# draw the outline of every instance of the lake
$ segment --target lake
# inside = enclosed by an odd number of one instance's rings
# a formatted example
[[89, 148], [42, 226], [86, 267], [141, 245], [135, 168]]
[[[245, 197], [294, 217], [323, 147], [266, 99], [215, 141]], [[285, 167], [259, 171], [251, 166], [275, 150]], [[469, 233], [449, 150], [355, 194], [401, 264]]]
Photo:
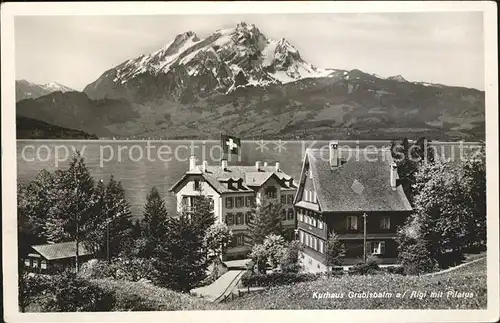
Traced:
[[[175, 213], [175, 198], [169, 189], [182, 175], [188, 168], [188, 158], [192, 155], [197, 156], [197, 164], [206, 159], [209, 165], [219, 165], [222, 153], [219, 140], [175, 140], [153, 141], [129, 140], [123, 141], [85, 140], [17, 140], [17, 171], [18, 181], [23, 183], [33, 180], [41, 169], [52, 171], [59, 169], [67, 169], [73, 150], [80, 150], [95, 180], [103, 179], [107, 183], [111, 174], [122, 184], [126, 192], [126, 197], [131, 206], [131, 211], [134, 218], [142, 217], [143, 206], [148, 192], [154, 185], [165, 199], [169, 212]], [[272, 165], [279, 160], [281, 169], [296, 179], [300, 174], [303, 156], [306, 148], [328, 148], [328, 141], [242, 141], [242, 149], [239, 157], [233, 156], [228, 160], [228, 165], [254, 165], [256, 161], [267, 162]], [[389, 141], [339, 141], [340, 149], [344, 146], [364, 148], [370, 146], [379, 148], [390, 145]], [[458, 150], [461, 143], [434, 143], [439, 152], [447, 156], [459, 156]], [[466, 153], [478, 145], [476, 143], [462, 143]]]

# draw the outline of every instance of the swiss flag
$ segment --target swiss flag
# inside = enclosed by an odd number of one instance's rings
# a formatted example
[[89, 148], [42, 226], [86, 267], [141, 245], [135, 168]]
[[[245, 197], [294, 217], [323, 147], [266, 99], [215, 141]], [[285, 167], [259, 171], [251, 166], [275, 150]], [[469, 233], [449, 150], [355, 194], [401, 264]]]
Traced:
[[241, 143], [240, 139], [232, 136], [226, 135], [221, 134], [221, 143], [224, 155], [225, 154], [233, 154], [238, 155], [240, 150], [241, 144]]

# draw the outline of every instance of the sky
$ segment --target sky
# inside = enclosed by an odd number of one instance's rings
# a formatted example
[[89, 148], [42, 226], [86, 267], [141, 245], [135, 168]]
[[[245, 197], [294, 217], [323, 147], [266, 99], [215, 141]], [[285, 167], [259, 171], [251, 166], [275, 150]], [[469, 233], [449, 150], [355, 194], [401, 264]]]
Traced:
[[201, 38], [209, 36], [217, 29], [235, 27], [238, 22], [253, 24], [266, 36], [273, 39], [286, 38], [300, 53], [303, 59], [321, 68], [356, 69], [386, 77], [399, 74], [409, 81], [420, 81], [470, 87], [484, 90], [484, 64], [483, 17], [481, 12], [416, 12], [410, 13], [336, 13], [320, 14], [184, 15], [130, 16], [19, 16], [15, 18], [15, 54], [16, 78], [42, 84], [54, 81], [78, 90], [82, 90], [107, 70], [129, 59], [152, 52], [166, 45], [179, 34], [188, 31], [193, 31]]

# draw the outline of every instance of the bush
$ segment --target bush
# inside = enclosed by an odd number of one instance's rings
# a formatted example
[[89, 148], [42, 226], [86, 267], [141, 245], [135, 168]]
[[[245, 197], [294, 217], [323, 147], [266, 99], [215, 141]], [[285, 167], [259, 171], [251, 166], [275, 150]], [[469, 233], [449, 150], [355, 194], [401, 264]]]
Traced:
[[404, 273], [408, 275], [417, 275], [422, 273], [429, 272], [433, 270], [435, 266], [435, 262], [433, 259], [424, 242], [420, 240], [416, 240], [414, 244], [407, 244], [404, 249], [400, 251], [399, 257], [403, 268]]
[[257, 286], [264, 287], [268, 287], [282, 285], [287, 285], [300, 282], [311, 281], [318, 279], [322, 274], [302, 273], [280, 272], [275, 272], [267, 274], [253, 274], [250, 272], [245, 272], [242, 277], [241, 281], [243, 286], [248, 287], [253, 287]]
[[142, 277], [154, 281], [157, 277], [157, 273], [153, 264], [153, 260], [141, 258], [134, 258], [132, 259], [115, 259], [110, 263], [100, 260], [93, 263], [86, 263], [79, 274], [82, 277], [93, 279], [100, 279], [111, 278], [119, 280], [134, 281], [139, 281]]
[[450, 251], [437, 255], [436, 260], [439, 265], [439, 267], [444, 269], [461, 264], [465, 258], [462, 252], [460, 251]]
[[44, 311], [51, 312], [57, 312], [106, 311], [111, 311], [115, 304], [115, 298], [112, 293], [105, 291], [83, 279], [78, 277], [73, 272], [65, 272], [57, 278], [49, 289], [51, 296], [42, 306]]
[[299, 258], [300, 254], [303, 250], [303, 246], [298, 240], [293, 240], [288, 243], [282, 257], [281, 262], [281, 267], [282, 271], [287, 272], [293, 272], [297, 273], [302, 269], [300, 263]]
[[391, 266], [384, 268], [384, 271], [388, 273], [393, 274], [403, 275], [405, 274], [403, 266]]
[[366, 263], [359, 263], [349, 268], [349, 274], [356, 274], [360, 275], [371, 274], [376, 274], [380, 272], [379, 261], [376, 257], [372, 256], [371, 256], [367, 259]]

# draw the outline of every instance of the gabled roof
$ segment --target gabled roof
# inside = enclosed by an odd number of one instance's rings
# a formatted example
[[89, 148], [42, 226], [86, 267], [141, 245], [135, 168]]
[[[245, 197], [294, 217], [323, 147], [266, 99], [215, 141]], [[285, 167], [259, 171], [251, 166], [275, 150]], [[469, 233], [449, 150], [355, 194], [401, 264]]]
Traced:
[[[48, 260], [62, 259], [76, 257], [76, 244], [75, 240], [70, 242], [56, 243], [51, 244], [37, 245], [32, 246], [32, 248], [45, 258]], [[79, 256], [83, 256], [93, 254], [83, 246], [83, 243], [79, 243]]]
[[390, 185], [390, 167], [392, 159], [389, 149], [373, 149], [369, 150], [364, 149], [339, 149], [339, 155], [341, 159], [341, 166], [330, 168], [329, 155], [329, 149], [307, 149], [305, 160], [309, 162], [313, 177], [313, 182], [316, 190], [319, 203], [323, 212], [378, 211], [411, 211], [412, 209], [400, 184], [394, 190]]
[[[183, 181], [188, 176], [192, 174], [200, 175], [219, 193], [253, 191], [252, 188], [261, 186], [271, 178], [274, 177], [281, 185], [283, 189], [293, 189], [297, 187], [297, 183], [293, 182], [291, 186], [288, 181], [293, 178], [282, 171], [276, 171], [275, 166], [261, 166], [258, 172], [254, 166], [227, 165], [227, 169], [223, 170], [221, 166], [207, 166], [204, 173], [201, 166], [196, 166], [193, 170], [186, 172], [182, 178], [171, 187], [170, 191], [174, 191]], [[227, 183], [226, 182], [230, 179], [235, 180], [243, 180], [242, 185], [238, 188], [228, 188]]]

